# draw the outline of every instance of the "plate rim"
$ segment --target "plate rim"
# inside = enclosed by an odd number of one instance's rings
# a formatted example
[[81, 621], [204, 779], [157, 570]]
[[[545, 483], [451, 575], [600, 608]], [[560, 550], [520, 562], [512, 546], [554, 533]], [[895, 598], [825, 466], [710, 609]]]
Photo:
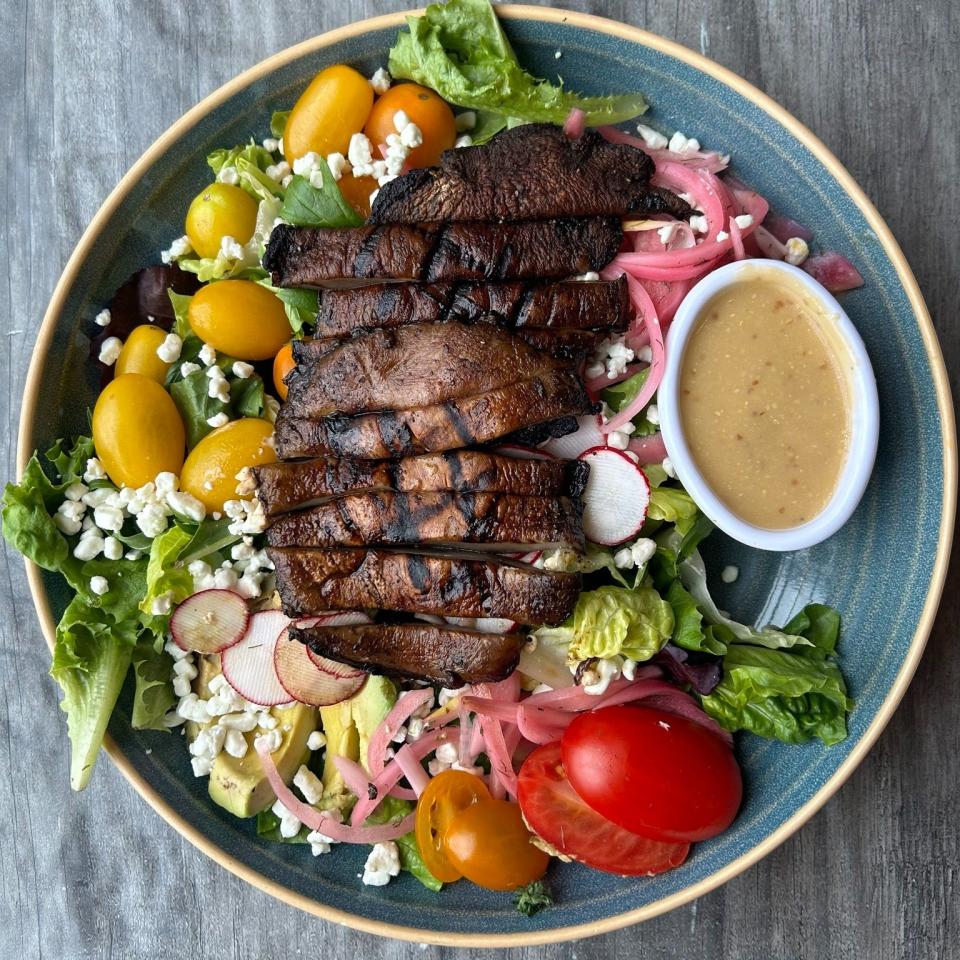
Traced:
[[[873, 746], [899, 704], [917, 668], [937, 612], [949, 564], [957, 498], [957, 441], [953, 402], [940, 344], [915, 276], [889, 227], [854, 178], [819, 138], [776, 101], [731, 70], [678, 43], [639, 28], [604, 17], [554, 7], [498, 3], [497, 14], [509, 20], [531, 19], [572, 26], [625, 39], [675, 58], [722, 83], [756, 105], [803, 144], [828, 169], [866, 219], [894, 267], [918, 325], [929, 362], [941, 424], [944, 486], [936, 553], [927, 594], [906, 656], [874, 719], [842, 763], [812, 797], [760, 843], [693, 885], [640, 907], [597, 920], [543, 930], [507, 933], [432, 931], [367, 918], [319, 902], [278, 883], [226, 853], [174, 810], [141, 776], [108, 733], [104, 740], [104, 751], [139, 795], [178, 833], [222, 867], [284, 903], [308, 913], [368, 933], [413, 942], [476, 948], [538, 945], [604, 934], [658, 916], [708, 893], [757, 863], [806, 823], [845, 782]], [[149, 146], [108, 195], [75, 246], [54, 289], [38, 332], [25, 382], [18, 433], [17, 476], [21, 477], [32, 451], [32, 428], [39, 396], [40, 376], [66, 296], [109, 218], [153, 162], [209, 112], [246, 87], [293, 60], [364, 33], [404, 25], [405, 18], [423, 13], [420, 7], [356, 21], [285, 48], [235, 76], [182, 115]], [[56, 627], [44, 588], [41, 569], [25, 558], [28, 586], [45, 639], [52, 652]]]

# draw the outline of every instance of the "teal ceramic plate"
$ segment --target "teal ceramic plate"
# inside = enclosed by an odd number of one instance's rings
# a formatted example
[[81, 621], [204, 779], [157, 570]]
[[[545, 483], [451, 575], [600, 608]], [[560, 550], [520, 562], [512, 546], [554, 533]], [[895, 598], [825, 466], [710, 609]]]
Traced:
[[[916, 666], [931, 625], [944, 578], [954, 512], [956, 452], [951, 400], [937, 340], [910, 269], [885, 224], [837, 160], [797, 121], [745, 81], [690, 51], [630, 27], [597, 18], [539, 7], [501, 7], [507, 32], [525, 66], [544, 76], [556, 75], [555, 51], [561, 49], [564, 81], [573, 88], [595, 93], [643, 90], [652, 104], [651, 122], [668, 131], [676, 128], [734, 157], [734, 170], [782, 211], [811, 226], [820, 244], [846, 253], [864, 275], [865, 288], [846, 295], [843, 303], [866, 341], [880, 388], [882, 431], [876, 471], [860, 508], [844, 530], [817, 548], [783, 556], [744, 549], [716, 534], [708, 543], [708, 560], [737, 563], [743, 574], [721, 593], [721, 605], [759, 622], [783, 622], [808, 600], [828, 600], [844, 612], [843, 667], [856, 701], [847, 741], [832, 748], [792, 747], [744, 736], [738, 746], [746, 777], [746, 802], [732, 830], [699, 846], [681, 868], [653, 879], [624, 879], [565, 864], [553, 872], [557, 906], [527, 920], [516, 913], [507, 898], [461, 882], [434, 896], [407, 875], [383, 889], [363, 888], [356, 877], [366, 851], [342, 847], [332, 855], [313, 859], [305, 848], [259, 842], [250, 823], [233, 819], [206, 799], [206, 780], [192, 777], [182, 738], [131, 729], [127, 695], [110, 725], [109, 753], [133, 785], [176, 829], [225, 867], [287, 902], [324, 917], [377, 933], [416, 940], [475, 946], [540, 942], [595, 934], [647, 918], [707, 892], [765, 855], [816, 811], [860, 761], [894, 711]], [[398, 14], [349, 26], [287, 50], [247, 72], [205, 100], [165, 133], [123, 179], [81, 239], [57, 288], [38, 337], [24, 403], [19, 452], [21, 467], [32, 449], [85, 427], [83, 396], [92, 404], [96, 392], [86, 376], [84, 328], [130, 272], [153, 261], [179, 232], [187, 203], [209, 179], [204, 157], [214, 147], [266, 136], [272, 110], [288, 108], [315, 72], [331, 63], [349, 62], [368, 74], [382, 64], [403, 17]], [[63, 584], [29, 569], [36, 606], [48, 640], [67, 599]]]

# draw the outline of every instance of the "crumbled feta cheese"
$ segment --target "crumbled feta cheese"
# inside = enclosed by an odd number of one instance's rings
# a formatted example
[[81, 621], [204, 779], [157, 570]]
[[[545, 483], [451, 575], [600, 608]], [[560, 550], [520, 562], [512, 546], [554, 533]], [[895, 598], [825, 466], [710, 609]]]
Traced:
[[324, 177], [322, 169], [314, 169], [309, 176], [309, 181], [312, 187], [319, 190], [323, 188], [324, 182]]
[[721, 572], [721, 580], [725, 583], [730, 584], [735, 582], [739, 576], [739, 568], [734, 565], [726, 565]]
[[222, 183], [227, 185], [234, 186], [238, 184], [239, 180], [239, 175], [235, 166], [227, 165], [221, 168], [217, 176], [217, 180]]
[[661, 242], [665, 245], [669, 244], [673, 239], [678, 229], [679, 224], [675, 223], [669, 223], [662, 227], [658, 228], [657, 232]]
[[719, 243], [725, 241], [729, 238], [729, 233], [721, 230], [717, 232], [716, 239]]
[[641, 124], [637, 124], [637, 130], [646, 145], [652, 149], [665, 149], [668, 145], [668, 139], [662, 134], [648, 126]]
[[168, 264], [192, 252], [192, 248], [188, 237], [184, 235], [174, 240], [171, 244], [169, 248], [161, 252], [161, 259], [164, 264]]
[[237, 573], [231, 568], [225, 569], [221, 568], [214, 573], [214, 586], [218, 589], [232, 589], [236, 587], [239, 579]]
[[88, 492], [89, 488], [83, 483], [79, 481], [74, 481], [64, 489], [64, 497], [70, 501], [81, 501], [82, 497]]
[[438, 698], [438, 702], [439, 706], [443, 706], [460, 695], [462, 688], [441, 688]]
[[119, 540], [111, 536], [104, 538], [103, 549], [104, 556], [109, 560], [119, 560], [123, 555], [123, 544]]
[[[228, 403], [230, 399], [230, 389], [228, 381], [222, 377], [211, 377], [209, 382], [207, 391], [208, 395], [211, 399], [216, 399], [224, 403]], [[217, 367], [212, 367], [208, 369], [220, 369]]]
[[108, 327], [111, 321], [111, 313], [109, 309], [103, 309], [98, 313], [94, 319], [95, 324], [101, 327]]
[[108, 366], [113, 366], [119, 357], [123, 345], [121, 340], [116, 337], [108, 337], [102, 342], [98, 358], [100, 362]]
[[180, 357], [182, 346], [182, 340], [176, 333], [169, 333], [165, 338], [156, 351], [158, 357], [165, 363], [173, 363]]
[[803, 239], [799, 237], [792, 237], [787, 240], [786, 244], [787, 252], [785, 256], [785, 261], [790, 264], [795, 265], [800, 265], [806, 260], [809, 254], [809, 248], [807, 242]]
[[448, 741], [438, 745], [435, 752], [436, 759], [442, 763], [451, 764], [455, 762], [459, 759], [459, 751], [456, 744]]
[[423, 718], [415, 717], [411, 717], [407, 724], [406, 731], [406, 741], [410, 743], [416, 742], [423, 735], [425, 723]]
[[428, 762], [428, 771], [431, 777], [434, 777], [446, 770], [450, 769], [450, 764], [445, 763], [434, 758]]
[[257, 727], [258, 723], [256, 714], [249, 712], [239, 712], [222, 715], [218, 722], [229, 731], [246, 732], [251, 732]]
[[192, 757], [191, 764], [195, 777], [199, 777], [208, 776], [212, 770], [213, 762], [210, 758], [204, 757]]
[[622, 676], [627, 680], [632, 682], [635, 678], [638, 662], [625, 657], [621, 670]]
[[384, 886], [389, 883], [390, 879], [398, 875], [400, 871], [399, 851], [395, 842], [391, 841], [384, 841], [374, 845], [365, 863], [362, 878], [363, 884], [369, 886]]
[[124, 511], [120, 508], [103, 505], [94, 508], [94, 521], [97, 526], [104, 530], [111, 531], [117, 531], [122, 528], [124, 520]]
[[630, 437], [628, 433], [619, 430], [609, 432], [606, 436], [607, 445], [615, 449], [622, 450], [626, 450], [629, 444]]
[[614, 563], [618, 568], [643, 567], [655, 555], [657, 547], [654, 540], [647, 538], [640, 538], [632, 544], [617, 551], [614, 556]]
[[205, 343], [199, 352], [198, 359], [206, 366], [211, 368], [216, 362], [216, 352], [214, 348], [208, 344]]
[[606, 369], [604, 364], [601, 362], [590, 362], [585, 368], [584, 372], [587, 379], [595, 379], [603, 375]]
[[85, 506], [95, 507], [104, 504], [116, 491], [108, 487], [102, 487], [91, 490], [82, 496], [81, 501]]
[[155, 616], [163, 616], [169, 614], [172, 608], [172, 593], [168, 591], [154, 598], [151, 604], [151, 613]]
[[668, 149], [674, 152], [684, 154], [696, 152], [700, 151], [700, 144], [695, 138], [688, 138], [682, 133], [678, 131], [673, 134], [668, 144]]
[[163, 508], [158, 504], [152, 503], [146, 505], [136, 515], [136, 522], [138, 527], [147, 537], [154, 538], [163, 533], [167, 528], [167, 517]]
[[262, 146], [267, 152], [274, 153], [278, 151], [278, 140], [274, 138], [270, 137], [262, 140]]
[[167, 494], [166, 499], [168, 505], [174, 512], [191, 520], [199, 523], [205, 518], [206, 512], [204, 505], [187, 491], [174, 491]]
[[129, 561], [134, 562], [141, 558], [141, 552], [136, 550], [131, 550], [124, 553], [124, 558]]
[[192, 656], [187, 656], [174, 662], [173, 671], [174, 676], [182, 676], [191, 681], [195, 679], [198, 675], [198, 668], [194, 665]]
[[452, 763], [449, 769], [468, 773], [474, 776], [481, 777], [483, 776], [484, 772], [482, 767], [475, 765], [464, 766], [459, 761]]
[[399, 135], [412, 121], [404, 110], [399, 110], [394, 113], [393, 119], [394, 127]]
[[316, 751], [325, 747], [327, 743], [325, 735], [320, 731], [314, 731], [309, 735], [307, 742], [307, 746], [310, 751]]
[[288, 188], [293, 179], [293, 175], [291, 174], [281, 180], [281, 185], [284, 189]]
[[97, 480], [105, 479], [107, 475], [99, 459], [95, 457], [87, 459], [83, 479], [87, 484]]
[[109, 590], [109, 582], [104, 576], [93, 576], [90, 581], [90, 591], [99, 596], [106, 594]]
[[570, 572], [578, 569], [578, 556], [574, 551], [563, 548], [559, 548], [555, 550], [545, 552], [542, 558], [543, 562], [543, 569], [550, 571], [557, 571]]
[[369, 79], [369, 83], [377, 95], [383, 95], [390, 87], [392, 80], [391, 76], [387, 70], [381, 67], [377, 69]]
[[456, 139], [454, 145], [455, 148], [460, 148], [469, 147], [473, 145], [472, 137], [468, 134], [463, 134]]
[[292, 166], [292, 170], [294, 175], [309, 177], [312, 172], [317, 169], [321, 157], [315, 151], [310, 151], [300, 157], [295, 159]]
[[298, 788], [307, 802], [312, 805], [319, 802], [323, 793], [323, 785], [320, 779], [304, 765], [301, 765], [298, 770], [293, 779], [294, 786]]
[[314, 856], [330, 853], [331, 845], [339, 842], [323, 834], [316, 831], [311, 831], [306, 838], [310, 845], [311, 853]]
[[105, 542], [101, 536], [83, 536], [73, 550], [73, 556], [78, 559], [85, 562], [93, 559], [100, 554], [103, 549]]
[[181, 377], [184, 379], [201, 370], [201, 366], [191, 361], [188, 361], [181, 364], [180, 369]]
[[575, 281], [588, 282], [597, 282], [600, 278], [599, 273], [595, 271], [590, 271], [574, 277]]
[[301, 827], [301, 823], [297, 817], [286, 808], [280, 800], [277, 800], [271, 809], [274, 814], [280, 818], [280, 832], [282, 837], [289, 839], [297, 835]]
[[402, 130], [400, 134], [400, 139], [402, 144], [409, 149], [414, 149], [422, 145], [423, 141], [422, 133], [419, 127], [413, 123], [408, 123]]
[[618, 656], [610, 659], [599, 659], [593, 668], [583, 672], [582, 678], [591, 681], [581, 683], [582, 690], [589, 694], [598, 696], [605, 693], [611, 682], [619, 677], [621, 673], [621, 660]]
[[623, 337], [606, 339], [601, 342], [591, 359], [585, 371], [588, 377], [601, 375], [604, 371], [594, 372], [597, 365], [602, 364], [609, 379], [613, 379], [624, 373], [629, 362], [634, 359], [634, 352], [626, 344]]
[[280, 182], [283, 178], [284, 174], [280, 172], [279, 166], [271, 164], [267, 166], [264, 171], [265, 175], [276, 182]]
[[735, 217], [734, 221], [739, 228], [744, 229], [748, 228], [754, 224], [753, 216], [749, 214], [743, 214]]
[[280, 406], [279, 401], [273, 396], [268, 394], [264, 398], [264, 404], [265, 410], [264, 415], [264, 419], [271, 423], [275, 423]]
[[460, 134], [474, 129], [476, 125], [477, 116], [475, 111], [471, 110], [467, 110], [458, 114], [455, 118], [456, 131]]
[[561, 59], [562, 55], [562, 51], [558, 49], [557, 51], [556, 49], [554, 56], [557, 60]]
[[652, 363], [653, 356], [652, 353], [652, 349], [650, 345], [643, 345], [636, 353], [637, 360], [647, 363]]
[[350, 140], [347, 154], [350, 164], [354, 169], [354, 175], [357, 176], [357, 167], [364, 171], [372, 162], [372, 145], [369, 139], [363, 134], [358, 132], [353, 134]]
[[676, 473], [672, 461], [668, 456], [662, 462], [661, 466], [664, 471], [669, 477], [674, 478], [676, 477]]
[[689, 223], [692, 230], [697, 233], [706, 233], [709, 229], [709, 224], [707, 219], [705, 216], [697, 214], [690, 217]]
[[246, 739], [240, 730], [227, 728], [224, 741], [224, 749], [227, 754], [231, 756], [239, 759], [244, 757], [248, 750], [248, 744]]
[[652, 403], [647, 407], [645, 415], [648, 422], [654, 425], [659, 425], [660, 423], [659, 409], [657, 404]]
[[220, 255], [231, 260], [241, 260], [244, 256], [244, 252], [243, 247], [236, 239], [229, 235], [225, 235], [221, 238], [220, 249]]
[[176, 475], [170, 471], [163, 471], [155, 477], [154, 484], [155, 493], [165, 496], [178, 488], [179, 481]]
[[221, 412], [207, 419], [206, 422], [211, 428], [218, 428], [225, 425], [229, 422], [229, 417], [225, 412]]

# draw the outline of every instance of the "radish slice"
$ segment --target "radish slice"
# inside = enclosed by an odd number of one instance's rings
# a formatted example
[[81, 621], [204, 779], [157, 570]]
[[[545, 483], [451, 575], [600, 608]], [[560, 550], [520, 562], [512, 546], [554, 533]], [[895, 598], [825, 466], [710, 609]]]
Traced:
[[[594, 447], [605, 445], [605, 438], [601, 430], [601, 420], [600, 415], [590, 415], [577, 417], [578, 428], [575, 432], [549, 440], [542, 448], [557, 458], [566, 459], [574, 459], [579, 457], [581, 453]], [[607, 385], [613, 382], [608, 380]]]
[[650, 496], [649, 483], [641, 468], [624, 452], [614, 448], [597, 447], [582, 454], [579, 458], [590, 465], [590, 472], [584, 493], [583, 529], [588, 540], [601, 545], [615, 545], [638, 535], [645, 520]]
[[174, 641], [181, 649], [201, 654], [213, 654], [218, 653], [241, 641], [246, 631], [250, 617], [246, 602], [237, 593], [224, 589], [209, 589], [193, 594], [177, 606], [170, 621], [170, 628]]
[[[294, 621], [294, 626], [306, 629], [317, 626], [357, 625], [372, 623], [371, 617], [361, 612], [344, 612], [323, 614]], [[321, 671], [341, 679], [365, 677], [367, 673], [356, 668], [325, 657], [316, 653], [308, 647], [304, 645], [308, 657]]]
[[[366, 674], [321, 657], [319, 662], [309, 655], [307, 646], [290, 636], [285, 626], [278, 635], [274, 649], [274, 668], [280, 684], [290, 697], [302, 703], [317, 707], [333, 705], [347, 699], [357, 693], [366, 681]], [[347, 676], [334, 671], [343, 668], [352, 671]], [[328, 663], [332, 670], [325, 669]]]
[[489, 634], [507, 634], [517, 626], [516, 622], [510, 619], [502, 618], [472, 618], [446, 617], [447, 622], [456, 626]]
[[504, 444], [494, 448], [494, 452], [498, 454], [516, 459], [539, 460], [543, 460], [554, 459], [553, 454], [542, 448], [536, 448], [520, 444]]
[[273, 706], [289, 702], [290, 695], [279, 681], [274, 665], [274, 653], [279, 635], [290, 623], [289, 618], [278, 610], [265, 610], [252, 615], [245, 633], [240, 641], [223, 652], [221, 660], [223, 673], [230, 684], [239, 694], [249, 701], [264, 706]]

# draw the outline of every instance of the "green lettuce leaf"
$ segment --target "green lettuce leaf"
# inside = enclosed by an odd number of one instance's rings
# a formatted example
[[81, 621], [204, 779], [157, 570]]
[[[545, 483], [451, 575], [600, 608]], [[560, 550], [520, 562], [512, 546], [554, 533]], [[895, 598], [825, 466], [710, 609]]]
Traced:
[[663, 521], [675, 524], [681, 536], [690, 532], [696, 525], [700, 512], [692, 497], [682, 488], [663, 485], [651, 488], [650, 497], [647, 513], [647, 520]]
[[674, 630], [671, 638], [674, 644], [688, 650], [710, 653], [716, 655], [726, 654], [727, 644], [708, 626], [704, 628], [702, 615], [693, 597], [684, 588], [679, 580], [674, 580], [670, 585], [665, 595], [673, 610], [674, 616]]
[[219, 357], [218, 364], [224, 371], [230, 384], [230, 400], [226, 402], [208, 395], [209, 380], [203, 369], [195, 371], [185, 378], [173, 379], [168, 389], [185, 425], [188, 449], [192, 449], [214, 429], [207, 421], [220, 413], [225, 413], [231, 420], [243, 417], [262, 417], [265, 411], [265, 389], [262, 378], [257, 373], [246, 379], [235, 378], [232, 373], [232, 357]]
[[134, 648], [132, 656], [135, 684], [131, 721], [134, 729], [168, 730], [163, 721], [164, 717], [177, 701], [171, 682], [173, 661], [169, 654], [162, 650], [158, 651], [153, 636], [143, 633]]
[[185, 341], [192, 336], [196, 339], [189, 322], [188, 315], [189, 306], [193, 295], [182, 295], [175, 292], [172, 288], [168, 288], [168, 294], [175, 316], [173, 331]]
[[729, 731], [747, 730], [761, 736], [795, 744], [817, 737], [829, 746], [846, 738], [846, 714], [853, 706], [838, 666], [829, 659], [816, 659], [800, 652], [766, 649], [747, 644], [732, 643], [723, 661], [723, 678], [711, 694], [701, 698], [704, 710]]
[[169, 621], [169, 614], [157, 615], [152, 612], [153, 601], [169, 593], [174, 604], [181, 602], [194, 591], [192, 577], [185, 567], [178, 563], [181, 555], [193, 539], [193, 534], [175, 523], [153, 540], [147, 564], [145, 590], [140, 599], [139, 608], [144, 615], [144, 620], [157, 637], [161, 648]]
[[641, 391], [649, 375], [649, 367], [618, 383], [606, 388], [602, 392], [602, 399], [614, 412], [618, 412], [629, 404]]
[[277, 288], [272, 285], [269, 277], [258, 282], [271, 291], [283, 302], [288, 321], [295, 336], [303, 336], [306, 327], [311, 327], [315, 324], [319, 308], [318, 292], [314, 290], [297, 288]]
[[539, 628], [536, 632], [537, 637], [551, 643], [567, 642], [569, 661], [580, 661], [595, 657], [608, 658], [619, 655], [638, 661], [648, 660], [668, 641], [674, 629], [674, 615], [671, 606], [651, 587], [641, 587], [633, 590], [618, 586], [606, 586], [581, 593], [573, 614], [564, 624], [555, 628]]
[[271, 134], [274, 138], [279, 139], [283, 137], [288, 119], [291, 111], [275, 111], [272, 115], [270, 124]]
[[284, 191], [279, 183], [266, 175], [265, 169], [275, 163], [271, 153], [252, 142], [231, 148], [221, 148], [208, 155], [207, 163], [217, 176], [224, 167], [234, 167], [238, 174], [238, 186], [259, 201], [282, 196]]
[[794, 633], [769, 625], [759, 629], [737, 622], [726, 616], [721, 612], [712, 598], [707, 587], [705, 566], [698, 550], [693, 550], [690, 555], [681, 561], [676, 568], [683, 585], [695, 599], [707, 622], [727, 628], [737, 640], [771, 649], [799, 647], [814, 647], [813, 642], [801, 633]]
[[68, 735], [71, 742], [71, 785], [74, 790], [83, 789], [88, 782], [108, 723], [130, 664], [138, 627], [135, 619], [118, 622], [107, 612], [90, 604], [78, 594], [68, 606], [58, 627], [52, 664], [50, 672], [63, 691], [61, 707], [67, 714]]
[[[588, 126], [617, 123], [642, 114], [648, 105], [640, 94], [597, 97], [586, 97], [532, 76], [521, 67], [488, 0], [451, 0], [443, 4], [431, 4], [421, 17], [407, 17], [407, 31], [399, 34], [389, 56], [389, 70], [394, 77], [413, 80], [435, 90], [449, 103], [497, 114], [512, 120], [562, 123], [573, 107], [584, 110]], [[486, 119], [483, 132], [491, 125]]]
[[[444, 885], [429, 870], [421, 857], [414, 832], [410, 832], [396, 840], [401, 868], [410, 873], [426, 887], [436, 892]], [[368, 819], [367, 823], [380, 824], [402, 819], [415, 808], [410, 802], [388, 796]]]
[[348, 227], [361, 225], [363, 220], [343, 196], [325, 161], [321, 158], [319, 162], [323, 183], [322, 188], [315, 188], [308, 179], [295, 175], [288, 188], [279, 217], [284, 221], [295, 226], [318, 227]]

